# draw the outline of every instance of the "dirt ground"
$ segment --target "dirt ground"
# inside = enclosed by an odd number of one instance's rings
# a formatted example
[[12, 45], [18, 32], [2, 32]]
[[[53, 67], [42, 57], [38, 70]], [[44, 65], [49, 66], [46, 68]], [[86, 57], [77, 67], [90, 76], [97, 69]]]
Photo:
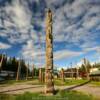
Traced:
[[[0, 93], [16, 94], [20, 94], [26, 92], [43, 92], [45, 87], [44, 85], [33, 85], [26, 83], [22, 83], [20, 84], [16, 84], [4, 86], [0, 85]], [[83, 92], [87, 94], [90, 94], [96, 97], [100, 97], [100, 87], [94, 87], [88, 84], [84, 84], [86, 85], [78, 86], [73, 86], [75, 85], [71, 86], [55, 86], [56, 89], [64, 90], [62, 89], [69, 90], [67, 89], [79, 91]]]

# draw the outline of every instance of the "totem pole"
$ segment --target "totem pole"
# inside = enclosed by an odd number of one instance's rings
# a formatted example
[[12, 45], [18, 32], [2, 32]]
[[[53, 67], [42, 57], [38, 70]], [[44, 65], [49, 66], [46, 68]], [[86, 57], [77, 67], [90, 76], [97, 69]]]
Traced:
[[76, 69], [76, 76], [78, 80], [79, 77], [79, 69], [77, 64]]
[[0, 72], [1, 72], [3, 60], [3, 54], [0, 62]]
[[86, 73], [86, 76], [87, 80], [91, 79], [89, 77], [89, 73], [88, 68], [87, 61], [84, 57], [83, 61]]
[[32, 80], [34, 77], [34, 66], [33, 64], [32, 75]]
[[29, 62], [26, 66], [26, 80], [28, 80], [28, 76], [29, 72], [28, 74], [29, 66]]
[[39, 68], [39, 81], [42, 82], [42, 68]]
[[54, 94], [54, 88], [53, 73], [53, 43], [52, 28], [52, 13], [50, 9], [49, 9], [46, 14], [46, 61], [45, 76], [45, 85], [46, 83], [45, 88], [45, 93]]
[[63, 82], [65, 81], [64, 76], [64, 69], [62, 67], [61, 72], [61, 78]]
[[17, 74], [16, 77], [16, 81], [20, 80], [19, 79], [20, 74], [19, 76], [20, 72], [19, 74], [20, 71], [20, 66], [21, 68], [20, 59], [18, 62]]

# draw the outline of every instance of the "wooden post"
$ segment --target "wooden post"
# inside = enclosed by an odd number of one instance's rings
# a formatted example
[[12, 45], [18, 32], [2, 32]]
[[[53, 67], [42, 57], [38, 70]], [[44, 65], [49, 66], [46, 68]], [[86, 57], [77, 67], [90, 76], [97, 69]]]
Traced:
[[71, 77], [73, 80], [73, 74], [72, 63], [71, 64]]
[[87, 66], [87, 61], [84, 57], [83, 62], [84, 60], [84, 67], [85, 67], [87, 80], [89, 80], [89, 74]]
[[46, 14], [46, 61], [45, 76], [45, 93], [52, 94], [54, 94], [54, 88], [53, 73], [53, 43], [52, 28], [52, 13], [50, 9], [49, 9]]
[[42, 82], [42, 68], [39, 68], [39, 81]]
[[26, 67], [26, 81], [28, 78], [28, 74], [29, 66], [29, 62]]
[[78, 64], [76, 67], [76, 76], [78, 80], [79, 77], [79, 73]]
[[65, 81], [64, 76], [64, 69], [62, 67], [61, 72], [61, 78], [63, 82]]
[[2, 56], [0, 63], [0, 73], [2, 68], [3, 57], [3, 53]]
[[16, 77], [16, 81], [20, 80], [19, 79], [19, 75], [20, 67], [20, 59], [18, 62], [17, 74]]
[[44, 84], [44, 72], [42, 72], [42, 81]]
[[32, 75], [32, 80], [34, 77], [34, 66], [33, 64]]

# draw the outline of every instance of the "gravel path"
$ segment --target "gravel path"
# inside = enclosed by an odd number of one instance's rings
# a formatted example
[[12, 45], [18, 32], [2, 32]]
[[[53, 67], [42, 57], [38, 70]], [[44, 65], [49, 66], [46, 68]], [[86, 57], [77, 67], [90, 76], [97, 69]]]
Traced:
[[[35, 85], [21, 84], [15, 84], [17, 85], [13, 85], [2, 87], [0, 87], [0, 93], [14, 94], [20, 94], [26, 92], [43, 92], [45, 87], [44, 85]], [[70, 86], [55, 86], [56, 89], [59, 89], [64, 90], [62, 89], [67, 88]]]
[[[24, 83], [22, 84], [16, 84], [8, 86], [3, 86], [5, 87], [0, 86], [0, 93], [16, 94], [20, 94], [26, 92], [43, 92], [44, 88], [44, 85], [33, 85]], [[96, 97], [100, 97], [100, 87], [94, 87], [87, 84], [86, 85], [78, 86], [72, 85], [74, 86], [55, 86], [56, 89], [64, 90], [62, 89], [67, 90], [75, 90], [83, 92], [87, 94], [90, 94]]]
[[7, 86], [4, 87], [0, 87], [0, 93], [4, 93], [13, 94], [20, 94], [26, 92], [39, 92], [43, 90], [43, 86], [41, 85], [33, 85], [21, 84], [17, 85], [19, 84], [15, 85]]
[[81, 91], [87, 94], [91, 94], [96, 97], [99, 97], [100, 99], [100, 87], [97, 87], [88, 85], [84, 85], [84, 86], [77, 87], [72, 90], [74, 90]]

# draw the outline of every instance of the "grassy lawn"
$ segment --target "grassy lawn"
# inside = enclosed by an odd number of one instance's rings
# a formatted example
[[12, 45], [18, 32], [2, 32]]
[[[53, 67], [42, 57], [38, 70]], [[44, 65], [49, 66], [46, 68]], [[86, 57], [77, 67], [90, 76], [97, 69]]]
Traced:
[[100, 82], [93, 81], [92, 80], [89, 84], [93, 86], [95, 86], [100, 87]]
[[1, 87], [3, 85], [10, 85], [23, 83], [27, 83], [33, 85], [39, 85], [43, 84], [39, 82], [38, 79], [30, 79], [28, 80], [17, 80], [19, 81], [13, 80], [5, 80], [4, 82], [0, 83]]
[[[56, 95], [52, 96], [44, 96], [44, 94], [40, 93], [32, 93], [26, 92], [23, 94], [12, 95], [8, 94], [0, 94], [0, 100], [100, 100], [95, 98], [91, 95], [87, 95], [83, 93], [74, 91], [59, 91]], [[73, 85], [77, 85], [82, 84], [86, 82], [88, 81], [86, 80], [81, 80], [83, 79], [78, 80], [72, 79], [74, 80], [68, 79], [66, 79], [63, 83], [61, 79], [56, 79], [54, 80], [55, 84], [56, 85], [60, 86]], [[28, 84], [35, 85], [39, 85], [44, 83], [41, 83], [37, 80], [39, 79], [35, 79], [31, 80], [21, 80], [17, 81], [13, 80], [9, 80], [9, 81], [5, 83], [10, 85], [12, 84], [19, 83], [28, 82]], [[100, 82], [95, 82], [93, 81], [88, 84], [90, 84], [98, 86], [100, 86]]]
[[0, 83], [1, 84], [11, 84], [11, 85], [15, 83], [23, 83], [21, 82], [33, 81], [31, 80], [17, 80], [19, 81], [13, 80], [6, 80]]
[[[5, 80], [4, 82], [0, 83], [1, 87], [3, 85], [10, 85], [23, 83], [27, 82], [28, 84], [33, 85], [41, 85], [45, 84], [38, 81], [40, 80], [36, 79], [29, 79], [27, 80], [17, 80], [19, 81], [13, 80]], [[68, 85], [76, 85], [81, 84], [87, 82], [87, 80], [83, 80], [81, 79], [77, 80], [73, 79], [74, 80], [70, 79], [66, 79], [64, 82], [60, 79], [55, 79], [54, 81], [55, 85], [59, 86]]]
[[[0, 86], [2, 86], [5, 85], [3, 86], [7, 85], [9, 85], [7, 86], [15, 84], [26, 83], [32, 85], [43, 85], [45, 84], [38, 81], [40, 80], [36, 79], [30, 79], [26, 80], [17, 80], [19, 81], [13, 80], [6, 80], [2, 83], [0, 83]], [[63, 86], [76, 85], [82, 84], [86, 82], [88, 82], [88, 80], [78, 79], [79, 80], [75, 79], [65, 79], [64, 83], [61, 79], [55, 79], [54, 82], [55, 85], [59, 86]], [[92, 86], [96, 86], [100, 87], [100, 82], [92, 81], [89, 83], [88, 84]]]
[[13, 80], [6, 80], [1, 83], [2, 84], [11, 84], [11, 85], [15, 83], [18, 83], [30, 81], [31, 80], [17, 80], [19, 81]]
[[63, 82], [60, 78], [59, 80], [57, 79], [55, 80], [54, 81], [55, 85], [61, 86], [64, 85], [77, 85], [82, 84], [89, 81], [81, 79], [77, 80], [73, 79], [74, 80], [70, 79], [69, 80], [67, 79]]
[[45, 96], [44, 94], [38, 93], [31, 93], [27, 92], [23, 94], [15, 95], [1, 94], [0, 95], [0, 100], [98, 100], [96, 99], [92, 96], [90, 95], [86, 95], [82, 93], [74, 91], [61, 91], [56, 94], [57, 95], [51, 96]]

